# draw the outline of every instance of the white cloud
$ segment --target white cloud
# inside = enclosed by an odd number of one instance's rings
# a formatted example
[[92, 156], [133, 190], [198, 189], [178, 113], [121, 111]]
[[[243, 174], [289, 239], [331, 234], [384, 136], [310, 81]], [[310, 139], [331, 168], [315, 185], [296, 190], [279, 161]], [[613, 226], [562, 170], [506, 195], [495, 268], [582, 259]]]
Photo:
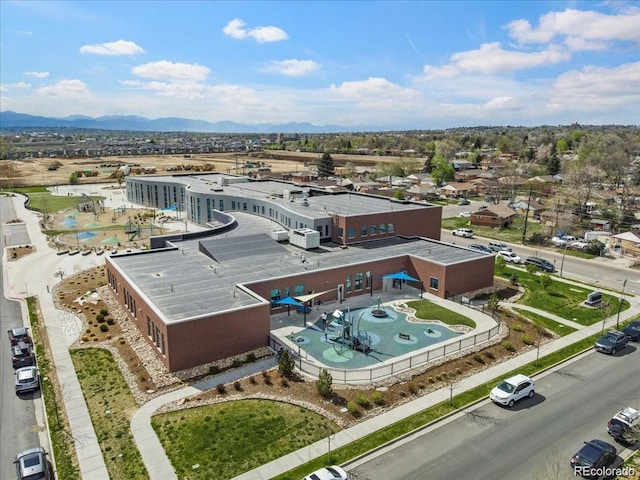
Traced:
[[4, 92], [14, 89], [19, 89], [30, 88], [31, 85], [25, 82], [18, 82], [16, 83], [4, 84], [0, 84], [0, 91], [6, 91]]
[[143, 89], [152, 91], [162, 96], [172, 97], [180, 99], [191, 100], [201, 99], [205, 97], [206, 86], [201, 83], [171, 82], [162, 82], [155, 81], [142, 84], [141, 85]]
[[34, 71], [30, 72], [24, 72], [24, 75], [29, 76], [31, 76], [37, 78], [45, 78], [49, 76], [49, 72], [37, 72]]
[[440, 67], [426, 66], [424, 71], [430, 78], [445, 77], [452, 77], [457, 72], [475, 72], [484, 74], [509, 73], [516, 71], [568, 61], [571, 55], [555, 46], [551, 46], [545, 50], [534, 52], [523, 52], [503, 49], [499, 42], [481, 44], [479, 49], [456, 53], [450, 56], [451, 64]]
[[37, 89], [38, 94], [45, 96], [50, 96], [71, 98], [89, 95], [89, 91], [85, 83], [80, 80], [74, 79], [72, 80], [62, 80], [51, 86], [47, 86]]
[[525, 105], [522, 100], [517, 98], [504, 96], [495, 97], [490, 100], [484, 104], [484, 108], [491, 110], [518, 110], [522, 109]]
[[522, 44], [533, 43], [548, 43], [559, 37], [565, 37], [567, 46], [579, 49], [601, 49], [601, 42], [620, 41], [629, 41], [638, 42], [640, 38], [640, 8], [633, 7], [612, 16], [601, 12], [570, 9], [560, 12], [550, 12], [540, 17], [537, 28], [534, 28], [528, 20], [521, 19], [510, 22], [505, 27], [513, 39]]
[[118, 40], [117, 41], [83, 46], [79, 49], [81, 53], [112, 56], [135, 55], [144, 53], [144, 50], [133, 41]]
[[273, 61], [265, 70], [275, 72], [289, 76], [302, 76], [318, 69], [319, 68], [319, 64], [311, 60], [307, 60], [287, 59], [289, 60]]
[[165, 61], [158, 61], [137, 66], [132, 69], [133, 74], [140, 77], [156, 80], [169, 80], [175, 82], [200, 82], [205, 81], [211, 70], [204, 66], [198, 64], [176, 63]]
[[248, 29], [245, 28], [246, 22], [241, 19], [232, 19], [223, 29], [223, 33], [235, 39], [241, 40], [250, 37], [255, 39], [259, 43], [264, 43], [281, 41], [288, 38], [288, 34], [280, 28], [273, 26], [261, 26]]

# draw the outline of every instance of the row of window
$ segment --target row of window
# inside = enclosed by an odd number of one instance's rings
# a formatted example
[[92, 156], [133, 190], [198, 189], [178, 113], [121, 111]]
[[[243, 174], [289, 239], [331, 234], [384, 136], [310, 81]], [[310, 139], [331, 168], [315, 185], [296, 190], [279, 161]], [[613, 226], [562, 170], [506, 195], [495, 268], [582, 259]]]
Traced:
[[278, 301], [285, 297], [290, 296], [295, 297], [304, 295], [304, 284], [300, 284], [295, 286], [292, 294], [291, 288], [287, 287], [283, 289], [277, 288], [272, 289], [270, 295], [271, 306], [276, 306]]
[[158, 326], [154, 324], [154, 323], [148, 315], [146, 318], [147, 324], [148, 336], [164, 356], [165, 354], [165, 344], [164, 333], [160, 330]]
[[[395, 232], [394, 225], [393, 223], [382, 223], [378, 225], [362, 225], [360, 228], [360, 237], [364, 237], [391, 234]], [[347, 239], [354, 239], [355, 235], [356, 227], [349, 227], [347, 231]], [[344, 228], [339, 227], [337, 233], [338, 238], [344, 238]]]

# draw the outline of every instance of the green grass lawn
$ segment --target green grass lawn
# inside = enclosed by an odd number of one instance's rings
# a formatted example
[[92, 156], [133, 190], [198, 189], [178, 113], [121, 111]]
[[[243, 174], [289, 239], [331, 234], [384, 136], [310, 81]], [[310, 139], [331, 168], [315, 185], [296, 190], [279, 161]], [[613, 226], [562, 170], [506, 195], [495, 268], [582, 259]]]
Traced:
[[513, 306], [513, 310], [534, 322], [535, 324], [540, 325], [553, 332], [560, 336], [564, 336], [568, 334], [576, 331], [576, 329], [558, 322], [542, 315], [519, 308]]
[[326, 437], [331, 433], [338, 431], [339, 427], [321, 416], [304, 408], [290, 404], [266, 400], [242, 400], [222, 403], [157, 415], [152, 418], [152, 424], [180, 479], [229, 479]]
[[[36, 186], [32, 187], [22, 187], [14, 189], [17, 192], [29, 196], [28, 208], [41, 212], [47, 211], [48, 213], [71, 209], [75, 209], [78, 203], [80, 197], [76, 196], [72, 196], [52, 195], [44, 186]], [[106, 197], [101, 196], [89, 196], [93, 200], [101, 200]]]
[[86, 401], [95, 431], [111, 480], [145, 480], [149, 477], [130, 430], [130, 416], [138, 407], [111, 353], [107, 350], [96, 348], [71, 350], [72, 359]]
[[[586, 326], [603, 320], [603, 313], [607, 318], [617, 312], [620, 300], [616, 297], [603, 293], [602, 297], [604, 308], [588, 308], [581, 305], [590, 292], [595, 289], [588, 287], [581, 287], [558, 281], [551, 276], [552, 282], [545, 290], [540, 283], [541, 275], [529, 273], [517, 268], [518, 281], [525, 289], [525, 293], [518, 303], [552, 313], [557, 316], [573, 321]], [[496, 269], [495, 274], [508, 280], [516, 269], [511, 267], [506, 267], [501, 270]], [[621, 311], [628, 309], [630, 305], [628, 301], [624, 300]]]
[[438, 320], [448, 325], [465, 325], [473, 328], [477, 327], [475, 323], [472, 319], [440, 306], [427, 300], [420, 300], [407, 302], [407, 306], [416, 310], [416, 317], [425, 320]]

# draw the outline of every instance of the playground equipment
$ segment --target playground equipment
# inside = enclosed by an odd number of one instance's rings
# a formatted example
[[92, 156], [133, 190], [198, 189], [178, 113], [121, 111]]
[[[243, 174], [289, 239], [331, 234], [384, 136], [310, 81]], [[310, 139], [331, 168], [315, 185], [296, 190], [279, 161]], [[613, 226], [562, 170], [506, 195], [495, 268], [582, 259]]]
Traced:
[[380, 297], [378, 297], [377, 306], [376, 308], [371, 309], [371, 315], [377, 318], [382, 318], [387, 316], [387, 312], [386, 311], [381, 305], [381, 301]]
[[366, 354], [371, 350], [371, 345], [372, 341], [371, 337], [366, 330], [361, 330], [358, 328], [361, 319], [364, 313], [362, 313], [358, 319], [358, 324], [355, 328], [357, 332], [354, 336], [354, 327], [350, 314], [350, 309], [346, 317], [343, 311], [337, 310], [331, 315], [336, 319], [329, 325], [334, 328], [338, 334], [331, 338], [335, 352], [340, 355], [343, 355], [345, 351], [350, 349], [360, 351]]

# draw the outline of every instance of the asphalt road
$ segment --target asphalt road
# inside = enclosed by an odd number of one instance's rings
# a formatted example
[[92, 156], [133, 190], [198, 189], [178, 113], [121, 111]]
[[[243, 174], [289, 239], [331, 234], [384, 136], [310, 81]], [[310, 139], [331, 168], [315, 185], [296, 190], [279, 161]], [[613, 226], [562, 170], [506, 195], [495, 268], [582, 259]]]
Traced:
[[640, 344], [635, 343], [613, 357], [591, 352], [552, 372], [536, 378], [536, 395], [531, 399], [524, 399], [512, 409], [500, 407], [487, 400], [432, 427], [363, 460], [351, 469], [357, 479], [382, 480], [424, 479], [429, 480], [517, 480], [575, 478], [569, 464], [570, 457], [581, 448], [583, 441], [599, 438], [614, 444], [620, 453], [625, 449], [613, 441], [606, 431], [607, 421], [624, 406], [640, 406]]
[[[32, 397], [39, 397], [39, 392], [27, 394], [21, 398], [15, 395], [15, 391], [13, 370], [11, 359], [10, 344], [6, 331], [10, 328], [23, 325], [21, 310], [19, 302], [7, 300], [4, 295], [4, 273], [0, 261], [0, 361], [1, 383], [2, 389], [0, 395], [0, 480], [16, 479], [15, 468], [12, 462], [18, 452], [31, 447], [40, 445], [34, 404]], [[0, 195], [0, 212], [2, 221], [0, 223], [0, 238], [4, 238], [1, 224], [11, 218], [10, 200]]]
[[[640, 296], [640, 277], [634, 270], [616, 265], [610, 262], [593, 259], [584, 259], [564, 254], [563, 249], [551, 248], [537, 248], [507, 243], [522, 260], [530, 256], [537, 256], [548, 260], [555, 265], [556, 269], [555, 275], [567, 278], [594, 284], [607, 288], [622, 291], [624, 280], [628, 280], [624, 292]], [[441, 230], [441, 240], [448, 243], [454, 243], [458, 245], [467, 245], [476, 243], [488, 246], [490, 239], [475, 236], [471, 239], [455, 236], [449, 230]]]

